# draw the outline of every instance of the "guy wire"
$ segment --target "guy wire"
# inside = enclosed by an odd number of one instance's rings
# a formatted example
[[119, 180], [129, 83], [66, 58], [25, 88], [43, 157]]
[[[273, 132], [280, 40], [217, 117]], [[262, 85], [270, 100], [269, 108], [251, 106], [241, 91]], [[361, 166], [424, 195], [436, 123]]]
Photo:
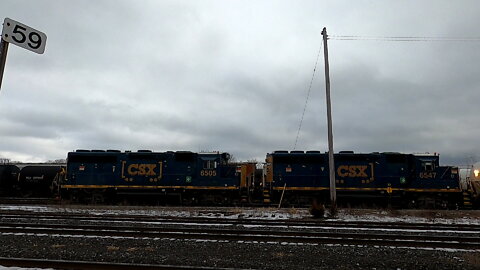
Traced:
[[307, 106], [311, 90], [315, 74], [319, 57], [319, 56], [321, 52], [323, 42], [323, 38], [322, 41], [320, 44], [320, 48], [319, 48], [315, 63], [312, 75], [309, 86], [305, 102], [301, 118], [298, 129], [297, 133], [293, 150], [297, 149], [296, 148], [299, 137], [299, 136], [303, 121]]

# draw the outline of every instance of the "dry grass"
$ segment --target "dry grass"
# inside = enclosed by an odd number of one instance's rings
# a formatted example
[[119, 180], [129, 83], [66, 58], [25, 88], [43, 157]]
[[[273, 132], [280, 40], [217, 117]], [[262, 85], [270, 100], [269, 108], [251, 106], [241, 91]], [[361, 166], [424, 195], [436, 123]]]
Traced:
[[107, 251], [116, 251], [120, 250], [120, 247], [114, 246], [107, 246]]
[[230, 210], [232, 214], [239, 214], [243, 213], [244, 209], [242, 208], [236, 207]]
[[387, 212], [389, 216], [394, 217], [398, 217], [404, 215], [397, 209], [388, 209]]
[[356, 213], [355, 209], [351, 208], [342, 208], [338, 209], [339, 211], [340, 212], [341, 212], [346, 215], [355, 215]]
[[293, 254], [282, 252], [276, 252], [271, 255], [275, 258], [280, 258], [289, 257], [293, 256]]
[[293, 208], [289, 208], [287, 211], [289, 214], [294, 215], [299, 215], [300, 213], [299, 209], [297, 208], [291, 207]]
[[476, 267], [480, 267], [480, 258], [477, 253], [468, 253], [464, 255], [463, 258], [469, 265]]
[[425, 218], [428, 222], [432, 222], [432, 223], [439, 219], [446, 219], [451, 218], [450, 215], [451, 215], [449, 211], [429, 210], [416, 210], [415, 212], [411, 211], [405, 211], [404, 215], [406, 215], [414, 217]]

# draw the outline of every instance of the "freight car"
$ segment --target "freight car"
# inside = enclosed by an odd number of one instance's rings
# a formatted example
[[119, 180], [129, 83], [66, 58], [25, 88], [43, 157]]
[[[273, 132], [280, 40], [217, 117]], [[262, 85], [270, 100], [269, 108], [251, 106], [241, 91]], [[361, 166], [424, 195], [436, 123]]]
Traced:
[[468, 171], [467, 176], [464, 183], [466, 191], [464, 196], [471, 195], [472, 199], [471, 203], [473, 207], [478, 208], [480, 205], [480, 162], [477, 162], [471, 166]]
[[65, 165], [61, 164], [43, 164], [27, 165], [24, 164], [18, 165], [20, 169], [17, 179], [19, 191], [20, 195], [24, 197], [55, 197], [58, 193], [59, 184], [62, 182], [65, 172]]
[[254, 193], [255, 181], [255, 164], [249, 163], [236, 164], [228, 162], [231, 156], [227, 153], [197, 153], [186, 151], [153, 152], [148, 150], [141, 150], [137, 152], [123, 152], [116, 150], [79, 150], [68, 153], [66, 178], [61, 187], [61, 197], [76, 201], [99, 202], [145, 201], [158, 203], [175, 201], [185, 204], [207, 203], [220, 204], [228, 204], [246, 202], [252, 197], [249, 193]]
[[17, 186], [17, 176], [20, 170], [17, 166], [8, 164], [4, 164], [0, 165], [0, 196], [12, 196], [16, 195], [16, 191], [18, 190]]
[[59, 185], [63, 178], [65, 171], [65, 164], [34, 164], [4, 164], [0, 165], [0, 195], [10, 197], [42, 197], [46, 198], [53, 197], [57, 194]]
[[[439, 155], [435, 154], [372, 153], [368, 154], [361, 154], [348, 151], [334, 154], [336, 187], [339, 204], [392, 204], [407, 208], [455, 208], [468, 206], [469, 197], [465, 197], [459, 183], [459, 172], [457, 167], [439, 165]], [[297, 204], [306, 203], [313, 199], [325, 204], [329, 199], [329, 177], [328, 154], [317, 151], [276, 151], [266, 156], [266, 187], [270, 192], [273, 200], [278, 201], [282, 199], [284, 203]]]

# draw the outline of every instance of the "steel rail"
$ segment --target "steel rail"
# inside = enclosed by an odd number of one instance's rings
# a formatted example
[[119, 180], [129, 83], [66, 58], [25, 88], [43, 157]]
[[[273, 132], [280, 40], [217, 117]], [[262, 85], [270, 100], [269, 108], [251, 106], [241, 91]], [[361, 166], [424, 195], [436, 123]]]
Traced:
[[400, 235], [377, 233], [353, 233], [286, 231], [252, 230], [189, 228], [142, 228], [119, 226], [106, 226], [102, 227], [91, 225], [67, 225], [55, 224], [51, 225], [33, 224], [11, 224], [11, 227], [4, 224], [0, 228], [0, 233], [14, 233], [60, 235], [71, 236], [75, 235], [92, 236], [147, 238], [202, 239], [207, 240], [274, 242], [329, 244], [379, 245], [386, 246], [415, 247], [449, 248], [466, 249], [480, 249], [480, 237], [445, 236], [427, 235]]
[[111, 216], [105, 215], [101, 216], [95, 215], [69, 214], [33, 214], [2, 214], [0, 217], [3, 219], [7, 218], [16, 219], [22, 218], [60, 220], [77, 220], [115, 222], [132, 222], [139, 223], [146, 222], [167, 223], [220, 224], [245, 225], [285, 226], [294, 227], [306, 226], [317, 227], [339, 227], [346, 226], [354, 228], [363, 228], [400, 229], [423, 230], [444, 230], [459, 231], [480, 232], [480, 226], [473, 224], [447, 224], [390, 222], [360, 221], [341, 221], [319, 220], [266, 220], [244, 219], [217, 218], [199, 217], [169, 217], [147, 216], [137, 216], [133, 215], [123, 216]]
[[20, 258], [10, 258], [0, 257], [0, 265], [8, 267], [17, 267], [40, 268], [68, 269], [105, 270], [117, 269], [120, 270], [135, 270], [133, 269], [146, 270], [154, 269], [161, 270], [188, 270], [192, 269], [207, 270], [241, 270], [238, 268], [228, 268], [212, 267], [196, 266], [174, 265], [141, 264], [125, 263], [96, 262], [90, 261], [76, 261], [54, 260], [42, 259]]
[[44, 198], [40, 197], [34, 198], [20, 198], [4, 197], [0, 197], [0, 205], [3, 204], [11, 204], [13, 203], [21, 205], [36, 205], [40, 204], [47, 205], [56, 205], [60, 204], [60, 200], [52, 198]]

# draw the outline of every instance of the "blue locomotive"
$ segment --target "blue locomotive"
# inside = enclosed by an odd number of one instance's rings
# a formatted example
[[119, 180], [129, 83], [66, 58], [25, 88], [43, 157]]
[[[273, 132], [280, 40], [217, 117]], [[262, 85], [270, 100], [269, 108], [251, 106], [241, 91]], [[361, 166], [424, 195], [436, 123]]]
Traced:
[[[268, 205], [275, 204], [306, 206], [316, 202], [320, 204], [328, 204], [330, 196], [330, 186], [328, 162], [328, 154], [317, 151], [276, 151], [267, 155], [265, 165], [252, 162], [237, 163], [231, 162], [230, 154], [221, 152], [199, 153], [184, 151], [153, 152], [148, 150], [140, 150], [136, 152], [112, 150], [79, 150], [68, 153], [66, 167], [58, 164], [16, 165], [0, 165], [0, 196], [54, 196], [61, 195], [62, 199], [88, 203], [152, 203], [245, 205], [260, 204]], [[439, 154], [367, 153], [340, 152], [335, 155], [335, 178], [338, 203], [345, 205], [385, 206], [389, 205], [407, 208], [468, 208], [478, 204], [479, 193], [480, 165], [474, 169], [468, 185], [461, 186], [460, 176], [458, 167], [439, 165]]]
[[[410, 208], [454, 208], [461, 207], [469, 203], [460, 187], [459, 172], [457, 167], [439, 165], [439, 155], [433, 154], [372, 153], [368, 154], [354, 153], [350, 151], [344, 151], [334, 155], [335, 167], [335, 178], [338, 202], [351, 204], [380, 203], [395, 204]], [[329, 199], [329, 177], [328, 154], [317, 151], [276, 151], [266, 156], [266, 185], [270, 191], [274, 201], [282, 199], [286, 203], [298, 204], [314, 198], [326, 203]]]
[[170, 201], [174, 200], [184, 203], [230, 203], [234, 200], [239, 200], [243, 197], [248, 197], [248, 186], [252, 177], [243, 168], [247, 164], [234, 164], [229, 162], [230, 157], [228, 153], [215, 152], [211, 153], [197, 153], [186, 151], [153, 152], [148, 150], [141, 150], [137, 152], [121, 152], [117, 150], [79, 150], [68, 153], [66, 178], [61, 188], [64, 196], [76, 200], [85, 200], [97, 202], [102, 202], [106, 200], [122, 200], [135, 197], [139, 199], [159, 201]]

